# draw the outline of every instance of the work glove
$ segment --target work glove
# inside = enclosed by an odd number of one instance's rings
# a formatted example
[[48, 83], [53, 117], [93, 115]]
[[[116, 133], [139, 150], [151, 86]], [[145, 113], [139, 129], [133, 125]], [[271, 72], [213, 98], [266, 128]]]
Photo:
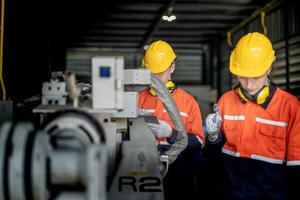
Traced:
[[214, 106], [214, 111], [216, 112], [209, 114], [206, 118], [205, 123], [206, 131], [208, 135], [209, 140], [211, 141], [215, 141], [218, 137], [220, 132], [220, 128], [223, 120], [220, 114], [219, 113], [218, 108], [216, 103]]
[[159, 123], [158, 124], [154, 123], [147, 123], [147, 124], [152, 132], [156, 137], [157, 138], [159, 138], [170, 137], [172, 133], [172, 129], [170, 125], [165, 121], [161, 120], [158, 120]]

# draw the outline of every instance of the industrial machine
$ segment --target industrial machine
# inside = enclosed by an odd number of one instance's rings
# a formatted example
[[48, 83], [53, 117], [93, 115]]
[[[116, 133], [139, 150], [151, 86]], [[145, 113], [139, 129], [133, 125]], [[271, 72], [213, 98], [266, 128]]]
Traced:
[[[7, 122], [0, 125], [0, 200], [46, 200], [50, 199], [61, 200], [96, 200], [147, 199], [164, 199], [162, 181], [170, 163], [172, 163], [187, 144], [187, 136], [176, 105], [168, 91], [161, 82], [146, 69], [138, 69], [124, 70], [124, 58], [119, 56], [98, 56], [92, 58], [92, 86], [85, 85], [85, 89], [76, 83], [75, 73], [69, 72], [65, 73], [63, 80], [52, 77], [51, 81], [43, 84], [43, 103], [32, 111], [40, 116], [40, 124], [33, 124], [29, 122], [23, 122], [17, 123]], [[164, 155], [160, 155], [157, 150], [155, 138], [145, 122], [145, 118], [152, 117], [140, 113], [137, 108], [138, 96], [132, 86], [149, 84], [156, 90], [179, 133], [176, 141]], [[57, 76], [57, 72], [52, 75]]]

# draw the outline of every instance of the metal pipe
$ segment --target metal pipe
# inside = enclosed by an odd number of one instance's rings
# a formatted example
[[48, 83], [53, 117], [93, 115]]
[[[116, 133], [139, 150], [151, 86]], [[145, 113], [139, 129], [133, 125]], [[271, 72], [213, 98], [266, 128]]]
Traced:
[[267, 31], [266, 20], [266, 12], [262, 11], [264, 12], [261, 12], [261, 24], [263, 29], [264, 35], [267, 35]]
[[0, 82], [3, 94], [3, 98], [1, 99], [6, 100], [6, 91], [4, 82], [3, 77], [3, 49], [4, 33], [4, 20], [5, 4], [5, 0], [2, 0], [1, 3], [1, 28], [0, 26], [1, 31], [0, 46], [1, 44], [0, 49]]
[[[249, 17], [244, 20], [238, 25], [232, 28], [228, 31], [227, 32], [227, 41], [229, 46], [232, 47], [233, 47], [232, 42], [231, 35], [249, 23], [258, 16], [261, 15], [266, 15], [266, 13], [273, 9], [282, 3], [283, 0], [274, 0], [268, 3], [263, 7], [253, 12]], [[263, 29], [266, 29], [266, 25], [264, 21], [262, 24]], [[265, 33], [268, 31], [264, 30], [264, 34]], [[261, 22], [263, 21], [262, 19]], [[265, 14], [262, 14], [263, 13]], [[262, 17], [263, 19], [263, 16]]]
[[174, 125], [178, 132], [177, 138], [175, 143], [171, 145], [170, 149], [164, 154], [168, 156], [168, 160], [169, 164], [170, 164], [175, 161], [179, 154], [186, 148], [188, 141], [187, 134], [179, 112], [176, 104], [174, 100], [168, 90], [162, 82], [153, 74], [151, 74], [151, 81], [150, 85], [152, 86], [155, 91], [158, 97], [160, 98], [169, 114], [170, 117]]
[[284, 4], [284, 33], [285, 51], [285, 63], [286, 61], [285, 67], [286, 73], [285, 71], [286, 87], [285, 89], [288, 91], [290, 91], [290, 71], [289, 67], [290, 63], [289, 58], [289, 41], [288, 43], [289, 37], [289, 25], [288, 8], [288, 4], [286, 1]]

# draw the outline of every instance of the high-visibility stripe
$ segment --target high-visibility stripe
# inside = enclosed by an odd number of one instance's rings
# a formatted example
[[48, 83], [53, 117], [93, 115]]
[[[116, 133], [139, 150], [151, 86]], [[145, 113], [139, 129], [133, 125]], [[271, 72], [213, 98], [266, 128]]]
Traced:
[[201, 138], [199, 136], [195, 135], [198, 141], [202, 144], [203, 144], [203, 142]]
[[271, 125], [279, 126], [284, 127], [288, 126], [288, 123], [279, 121], [277, 121], [266, 119], [256, 117], [255, 121], [256, 120], [258, 122]]
[[[253, 159], [263, 161], [274, 164], [282, 164], [286, 161], [284, 160], [276, 159], [263, 156], [259, 155], [251, 154], [251, 159]], [[233, 151], [225, 149], [226, 148], [222, 148], [222, 152], [228, 155], [236, 157], [240, 157], [240, 153], [238, 152]], [[300, 161], [295, 161], [295, 163], [296, 164], [291, 163], [288, 165], [300, 165]], [[294, 161], [290, 161], [290, 162], [294, 162]]]
[[296, 160], [292, 161], [287, 161], [287, 166], [295, 166], [300, 165], [300, 160]]
[[245, 120], [245, 116], [243, 115], [224, 115], [224, 119], [229, 120]]
[[158, 144], [163, 145], [169, 145], [171, 144], [166, 141], [158, 141]]
[[155, 109], [143, 109], [146, 111], [150, 113], [154, 113], [155, 111]]
[[276, 159], [263, 156], [254, 154], [251, 154], [251, 158], [257, 160], [263, 161], [274, 164], [282, 164], [286, 161], [284, 160]]
[[236, 157], [240, 157], [240, 153], [238, 152], [233, 151], [222, 148], [222, 152], [229, 155]]
[[[180, 115], [186, 118], [189, 116], [186, 112], [180, 112]], [[167, 112], [164, 108], [163, 111], [163, 112]]]
[[185, 112], [180, 112], [180, 115], [187, 118], [188, 116], [189, 115]]

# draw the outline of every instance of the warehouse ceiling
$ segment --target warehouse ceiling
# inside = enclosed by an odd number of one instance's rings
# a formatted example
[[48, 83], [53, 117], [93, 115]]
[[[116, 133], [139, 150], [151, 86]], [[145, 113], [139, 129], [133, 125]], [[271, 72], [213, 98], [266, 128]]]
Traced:
[[[56, 21], [59, 25], [58, 29], [62, 29], [65, 34], [64, 36], [67, 41], [69, 49], [78, 49], [115, 50], [125, 49], [134, 51], [139, 50], [154, 40], [160, 39], [168, 41], [178, 50], [198, 50], [203, 48], [204, 46], [225, 36], [227, 31], [238, 24], [268, 2], [260, 0], [175, 0], [115, 0], [106, 2], [100, 1], [84, 1], [77, 3], [73, 1], [55, 6], [55, 12]], [[170, 22], [162, 20], [162, 15], [176, 15], [176, 20]]]

